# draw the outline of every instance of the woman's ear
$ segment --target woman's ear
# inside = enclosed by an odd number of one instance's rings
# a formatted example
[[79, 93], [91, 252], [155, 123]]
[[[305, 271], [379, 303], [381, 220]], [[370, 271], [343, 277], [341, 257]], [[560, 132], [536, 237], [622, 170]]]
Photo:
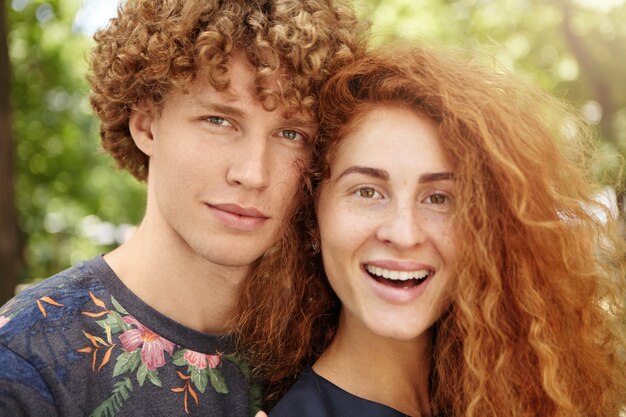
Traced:
[[137, 110], [133, 110], [129, 120], [129, 129], [134, 142], [139, 149], [145, 154], [150, 157], [152, 155], [154, 143], [153, 126], [154, 118], [151, 111]]

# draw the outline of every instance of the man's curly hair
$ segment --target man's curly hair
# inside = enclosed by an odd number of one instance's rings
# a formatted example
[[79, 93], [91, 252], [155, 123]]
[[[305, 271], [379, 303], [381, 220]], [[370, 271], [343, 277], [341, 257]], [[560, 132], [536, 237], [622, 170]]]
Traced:
[[[90, 102], [101, 122], [100, 134], [103, 146], [117, 161], [120, 167], [127, 169], [139, 180], [145, 180], [148, 172], [148, 157], [137, 148], [131, 137], [128, 125], [131, 112], [138, 109], [160, 109], [166, 96], [173, 88], [184, 89], [199, 77], [205, 77], [217, 91], [228, 88], [227, 63], [234, 50], [243, 51], [256, 71], [256, 95], [268, 111], [283, 105], [284, 111], [316, 111], [318, 91], [330, 74], [364, 50], [366, 42], [364, 24], [357, 20], [353, 9], [341, 0], [265, 0], [243, 1], [209, 0], [129, 0], [119, 9], [117, 18], [112, 19], [108, 27], [94, 34], [96, 45], [91, 56], [91, 70], [87, 78], [91, 85]], [[278, 88], [269, 89], [267, 80], [279, 79]]]

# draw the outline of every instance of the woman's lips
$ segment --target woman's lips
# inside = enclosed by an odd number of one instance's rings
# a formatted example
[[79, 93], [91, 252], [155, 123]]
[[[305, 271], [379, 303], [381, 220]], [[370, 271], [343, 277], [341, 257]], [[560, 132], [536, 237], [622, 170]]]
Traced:
[[424, 264], [412, 262], [392, 261], [375, 261], [362, 264], [362, 270], [369, 280], [371, 287], [378, 296], [389, 303], [396, 304], [403, 304], [411, 302], [417, 299], [424, 293], [426, 285], [430, 282], [435, 273], [434, 268]]

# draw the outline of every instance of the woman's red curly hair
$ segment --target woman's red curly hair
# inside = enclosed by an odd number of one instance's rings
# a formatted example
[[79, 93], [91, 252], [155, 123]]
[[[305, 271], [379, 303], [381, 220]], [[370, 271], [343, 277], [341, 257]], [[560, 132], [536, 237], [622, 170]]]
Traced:
[[[146, 180], [149, 160], [135, 145], [130, 135], [128, 123], [132, 110], [153, 108], [158, 110], [172, 88], [187, 88], [196, 77], [205, 77], [218, 91], [228, 87], [227, 62], [234, 50], [243, 50], [256, 70], [257, 95], [268, 111], [282, 105], [285, 111], [315, 111], [320, 86], [334, 70], [365, 49], [365, 25], [356, 19], [354, 11], [345, 0], [264, 0], [242, 1], [206, 0], [128, 0], [121, 7], [117, 17], [111, 20], [109, 26], [95, 34], [96, 45], [91, 55], [91, 69], [88, 79], [91, 85], [91, 104], [101, 122], [100, 132], [103, 146], [117, 161], [120, 166], [127, 169], [138, 179]], [[267, 89], [265, 79], [280, 78], [278, 91]]]
[[620, 221], [595, 199], [601, 187], [589, 179], [594, 152], [592, 135], [566, 105], [504, 72], [478, 64], [476, 57], [467, 59], [449, 51], [419, 47], [374, 53], [340, 70], [325, 86], [320, 97], [321, 131], [316, 147], [316, 162], [309, 177], [313, 192], [307, 196], [303, 191], [301, 207], [290, 228], [288, 240], [267, 257], [243, 293], [239, 321], [235, 326], [242, 347], [268, 383], [270, 400], [282, 394], [297, 374], [327, 346], [336, 325], [338, 307], [321, 269], [320, 256], [310, 250], [316, 185], [328, 177], [336, 147], [364, 113], [379, 105], [401, 106], [425, 115], [437, 124], [442, 145], [455, 168], [455, 215], [459, 230], [459, 263], [451, 304], [436, 325], [433, 367], [433, 407], [444, 415], [475, 417], [619, 416], [626, 405], [626, 346], [624, 302], [625, 247]]

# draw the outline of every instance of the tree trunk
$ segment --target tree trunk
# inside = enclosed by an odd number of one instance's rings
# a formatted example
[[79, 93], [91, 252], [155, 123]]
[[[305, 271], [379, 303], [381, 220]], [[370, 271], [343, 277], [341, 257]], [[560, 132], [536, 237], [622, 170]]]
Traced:
[[0, 0], [0, 305], [4, 304], [7, 300], [13, 296], [17, 280], [18, 267], [21, 251], [18, 237], [17, 216], [15, 206], [15, 192], [14, 151], [11, 122], [10, 89], [10, 66], [7, 37], [8, 32], [7, 5], [6, 0]]
[[612, 89], [608, 79], [601, 72], [602, 67], [600, 62], [595, 59], [588, 47], [584, 44], [583, 40], [576, 36], [572, 28], [573, 24], [572, 19], [572, 6], [568, 0], [560, 0], [558, 3], [563, 13], [563, 22], [562, 27], [565, 38], [571, 52], [576, 58], [581, 69], [581, 76], [585, 78], [596, 100], [600, 104], [602, 111], [602, 118], [600, 121], [599, 128], [605, 141], [612, 143], [618, 150], [619, 146], [613, 127], [613, 118], [617, 110], [617, 106], [612, 95]]

